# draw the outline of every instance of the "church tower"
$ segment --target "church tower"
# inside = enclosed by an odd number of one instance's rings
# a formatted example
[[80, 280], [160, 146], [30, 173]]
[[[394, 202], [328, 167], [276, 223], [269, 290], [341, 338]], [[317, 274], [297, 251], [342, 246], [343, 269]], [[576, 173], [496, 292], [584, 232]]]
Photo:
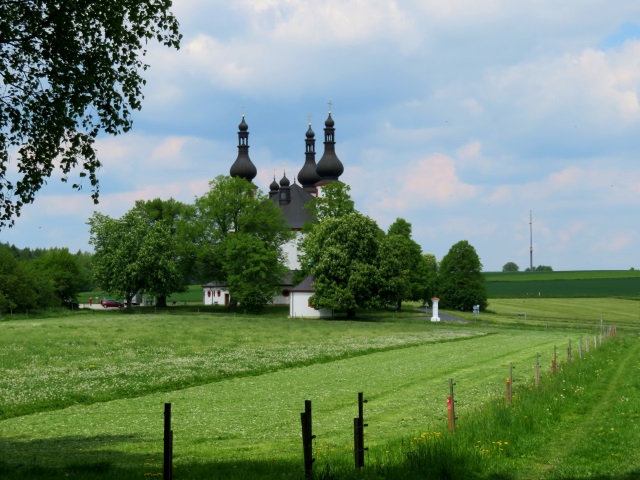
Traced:
[[317, 188], [325, 185], [339, 181], [339, 176], [345, 171], [342, 163], [337, 156], [335, 152], [335, 123], [331, 116], [331, 110], [329, 114], [325, 122], [324, 135], [325, 133], [324, 148], [324, 153], [317, 165], [316, 172], [320, 179], [316, 184]]
[[315, 134], [311, 127], [311, 122], [309, 125], [306, 135], [305, 144], [306, 148], [305, 155], [305, 161], [304, 165], [300, 171], [297, 178], [304, 190], [314, 195], [318, 192], [315, 186], [320, 180], [316, 170], [315, 151]]
[[248, 127], [243, 114], [242, 116], [242, 120], [238, 127], [238, 154], [237, 158], [230, 169], [230, 176], [244, 178], [250, 182], [257, 176], [257, 170], [250, 158], [248, 152], [249, 148], [248, 141], [249, 134]]

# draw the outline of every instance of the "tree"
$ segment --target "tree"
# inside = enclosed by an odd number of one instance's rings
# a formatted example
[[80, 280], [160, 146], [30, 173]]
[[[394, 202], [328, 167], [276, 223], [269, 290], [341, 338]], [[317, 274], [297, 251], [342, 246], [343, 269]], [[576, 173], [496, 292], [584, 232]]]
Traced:
[[[205, 273], [217, 280], [227, 281], [233, 302], [240, 300], [255, 302], [268, 300], [284, 278], [284, 259], [283, 246], [292, 236], [282, 211], [250, 182], [241, 178], [219, 176], [210, 183], [210, 191], [196, 199], [191, 227], [192, 234], [200, 260], [206, 266]], [[250, 267], [246, 264], [246, 259], [241, 258], [244, 254], [252, 256], [259, 264], [255, 266], [257, 274], [252, 276], [240, 270]], [[239, 246], [244, 246], [249, 249], [244, 253]]]
[[43, 308], [56, 305], [56, 300], [53, 291], [53, 281], [34, 268], [25, 261], [16, 258], [11, 248], [5, 245], [0, 245], [0, 313], [13, 312], [22, 312], [32, 309]]
[[417, 300], [424, 302], [431, 300], [437, 293], [437, 286], [438, 264], [434, 254], [423, 254], [420, 263], [418, 267], [419, 271], [417, 289]]
[[398, 218], [388, 229], [388, 234], [380, 241], [379, 267], [380, 281], [381, 279], [380, 294], [384, 299], [394, 304], [397, 311], [401, 310], [402, 300], [417, 300], [421, 298], [420, 294], [421, 274], [420, 265], [422, 261], [422, 253], [421, 248], [411, 237], [412, 229], [411, 224], [402, 218]]
[[350, 187], [342, 182], [335, 182], [322, 187], [321, 195], [315, 201], [310, 203], [305, 207], [311, 211], [313, 219], [313, 224], [320, 222], [326, 218], [334, 218], [352, 214], [356, 212], [354, 202], [349, 195]]
[[79, 250], [75, 255], [79, 264], [81, 268], [82, 272], [81, 276], [85, 282], [80, 291], [83, 292], [92, 291], [95, 285], [94, 280], [92, 258], [92, 254], [89, 252], [83, 252]]
[[[36, 194], [58, 164], [65, 182], [72, 170], [80, 165], [79, 181], [72, 188], [82, 189], [83, 178], [88, 176], [94, 202], [98, 201], [99, 189], [97, 171], [101, 165], [93, 145], [100, 132], [115, 135], [131, 130], [132, 111], [141, 109], [142, 89], [145, 82], [141, 74], [148, 66], [140, 59], [146, 55], [145, 45], [153, 39], [168, 47], [179, 48], [178, 20], [170, 13], [171, 0], [19, 0], [0, 3], [0, 199], [0, 226], [12, 225], [23, 204], [33, 202]], [[10, 151], [17, 148], [17, 181], [8, 171]]]
[[90, 244], [94, 245], [95, 252], [93, 257], [94, 275], [99, 284], [110, 293], [126, 299], [127, 305], [130, 309], [133, 295], [141, 291], [160, 297], [180, 290], [182, 278], [176, 260], [176, 240], [171, 234], [167, 225], [162, 222], [156, 222], [151, 225], [135, 209], [128, 212], [120, 219], [113, 219], [97, 212], [89, 219], [90, 231]]
[[526, 270], [525, 268], [525, 272], [532, 272], [530, 271], [537, 272], [549, 272], [553, 271], [553, 268], [550, 266], [540, 265], [536, 267], [533, 267], [533, 271], [529, 266]]
[[519, 270], [519, 266], [514, 262], [506, 262], [502, 268], [502, 272], [518, 272]]
[[78, 293], [80, 293], [87, 282], [84, 274], [83, 269], [78, 257], [72, 254], [65, 248], [59, 249], [55, 248], [47, 251], [44, 255], [34, 262], [34, 266], [53, 282], [53, 291], [60, 304], [76, 302]]
[[403, 218], [397, 218], [395, 222], [389, 227], [388, 231], [388, 235], [400, 235], [406, 238], [411, 239], [412, 233], [412, 225]]
[[485, 280], [482, 274], [482, 265], [474, 248], [465, 240], [456, 243], [442, 259], [440, 264], [438, 276], [440, 304], [443, 308], [459, 310], [472, 310], [474, 305], [479, 305], [484, 310], [488, 305], [487, 294]]
[[226, 237], [221, 246], [225, 258], [224, 269], [229, 289], [235, 300], [245, 309], [256, 312], [261, 310], [264, 305], [268, 303], [279, 290], [280, 283], [288, 271], [281, 262], [277, 250], [271, 249], [258, 238], [250, 234], [241, 232]]
[[170, 286], [166, 292], [157, 296], [156, 306], [161, 307], [167, 307], [167, 294], [185, 290], [189, 282], [191, 271], [195, 263], [196, 254], [193, 242], [189, 239], [188, 223], [192, 216], [193, 208], [171, 198], [167, 200], [157, 198], [149, 201], [140, 200], [136, 201], [133, 210], [140, 218], [146, 224], [151, 228], [157, 223], [165, 224], [169, 233], [174, 239], [175, 250], [172, 255], [182, 277], [181, 283]]
[[308, 265], [314, 278], [314, 295], [309, 299], [313, 308], [328, 308], [336, 310], [347, 310], [347, 318], [353, 318], [357, 308], [369, 308], [381, 306], [383, 302], [379, 293], [380, 281], [378, 267], [378, 257], [380, 241], [384, 234], [378, 227], [374, 220], [358, 213], [335, 217], [327, 217], [317, 224], [302, 242], [302, 265]]

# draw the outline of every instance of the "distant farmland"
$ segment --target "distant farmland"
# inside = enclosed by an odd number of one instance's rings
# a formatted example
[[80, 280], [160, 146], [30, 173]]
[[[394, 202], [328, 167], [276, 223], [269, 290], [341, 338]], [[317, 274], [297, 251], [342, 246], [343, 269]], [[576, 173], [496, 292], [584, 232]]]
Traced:
[[635, 270], [615, 271], [570, 271], [548, 272], [493, 272], [485, 273], [489, 298], [528, 298], [532, 297], [561, 298], [572, 298], [617, 297], [636, 298], [640, 297], [640, 270]]

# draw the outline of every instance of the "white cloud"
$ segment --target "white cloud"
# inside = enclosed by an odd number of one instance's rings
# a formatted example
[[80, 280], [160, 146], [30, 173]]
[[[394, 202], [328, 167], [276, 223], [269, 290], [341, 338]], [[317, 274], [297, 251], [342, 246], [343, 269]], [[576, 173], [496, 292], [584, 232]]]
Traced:
[[265, 36], [279, 43], [290, 44], [300, 44], [306, 48], [317, 46], [328, 47], [353, 42], [363, 42], [372, 39], [379, 41], [381, 37], [391, 38], [394, 43], [402, 40], [401, 33], [406, 37], [412, 36], [413, 25], [397, 2], [390, 0], [328, 0], [320, 2], [311, 2], [300, 0], [245, 0], [238, 3], [242, 9], [252, 15], [253, 27], [260, 36]]
[[374, 192], [385, 192], [376, 198], [376, 211], [411, 212], [422, 208], [426, 205], [451, 206], [465, 202], [477, 196], [479, 189], [475, 186], [461, 182], [456, 173], [454, 159], [437, 153], [420, 160], [411, 163], [394, 177], [381, 179], [385, 184], [385, 189], [374, 189]]
[[607, 131], [623, 130], [640, 121], [640, 110], [637, 93], [640, 82], [640, 42], [627, 42], [618, 50], [601, 51], [589, 48], [575, 54], [565, 54], [559, 57], [543, 58], [502, 69], [494, 69], [486, 76], [486, 83], [482, 88], [487, 96], [501, 103], [505, 101], [512, 102], [514, 118], [525, 125], [541, 127], [540, 122], [547, 122], [549, 127], [562, 124], [566, 127], [580, 126], [583, 133], [585, 126], [603, 128]]

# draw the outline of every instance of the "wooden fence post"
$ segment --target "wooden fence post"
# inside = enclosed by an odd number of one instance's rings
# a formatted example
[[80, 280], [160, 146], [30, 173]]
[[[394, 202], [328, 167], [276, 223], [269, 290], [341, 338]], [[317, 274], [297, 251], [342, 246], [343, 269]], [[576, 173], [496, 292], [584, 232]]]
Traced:
[[506, 380], [506, 404], [508, 407], [511, 403], [512, 399], [512, 393], [513, 371], [513, 365], [511, 361], [509, 365], [510, 370], [509, 372], [509, 376]]
[[589, 353], [590, 347], [589, 341], [589, 337], [586, 337], [585, 340], [585, 344], [586, 352]]
[[164, 414], [164, 446], [163, 469], [163, 478], [167, 480], [172, 480], [173, 446], [173, 432], [171, 428], [171, 403], [165, 403]]
[[455, 414], [455, 406], [454, 391], [453, 387], [455, 384], [450, 377], [449, 382], [450, 395], [447, 399], [448, 425], [450, 433], [454, 433], [456, 429], [455, 423], [456, 419]]
[[364, 467], [364, 453], [367, 449], [364, 445], [364, 428], [369, 425], [364, 423], [364, 415], [363, 411], [364, 403], [367, 403], [363, 396], [363, 392], [358, 392], [358, 417], [354, 418], [354, 453], [355, 467], [360, 468]]
[[580, 337], [579, 342], [579, 357], [581, 360], [583, 356], [582, 341], [582, 337]]
[[555, 344], [554, 347], [554, 352], [552, 360], [552, 375], [556, 375], [557, 367], [557, 359], [556, 361], [557, 353], [557, 348]]
[[535, 386], [538, 387], [540, 382], [540, 368], [539, 357], [540, 355], [538, 351], [536, 355], [535, 375]]
[[568, 341], [567, 356], [567, 362], [568, 364], [572, 362], [572, 355], [571, 344], [571, 340], [569, 337]]
[[313, 457], [313, 450], [312, 441], [315, 437], [312, 433], [312, 406], [310, 400], [305, 400], [305, 411], [301, 413], [302, 435], [305, 478], [312, 478], [312, 465], [315, 460]]

